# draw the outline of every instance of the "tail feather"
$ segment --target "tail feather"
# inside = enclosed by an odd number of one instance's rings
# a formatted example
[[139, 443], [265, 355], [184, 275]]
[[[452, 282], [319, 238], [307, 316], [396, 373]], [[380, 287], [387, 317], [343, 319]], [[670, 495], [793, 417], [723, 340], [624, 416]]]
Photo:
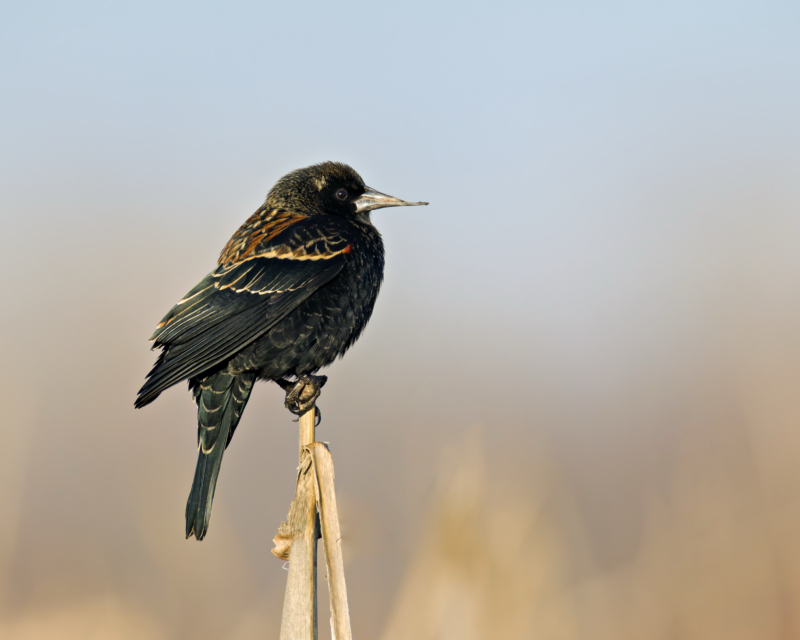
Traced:
[[192, 486], [186, 509], [186, 535], [188, 539], [193, 533], [197, 540], [202, 540], [206, 534], [209, 524], [214, 493], [224, 451], [230, 441], [249, 398], [255, 379], [255, 374], [231, 374], [226, 371], [219, 371], [203, 378], [192, 380], [191, 384], [195, 400], [198, 406], [198, 434], [199, 448], [198, 461]]

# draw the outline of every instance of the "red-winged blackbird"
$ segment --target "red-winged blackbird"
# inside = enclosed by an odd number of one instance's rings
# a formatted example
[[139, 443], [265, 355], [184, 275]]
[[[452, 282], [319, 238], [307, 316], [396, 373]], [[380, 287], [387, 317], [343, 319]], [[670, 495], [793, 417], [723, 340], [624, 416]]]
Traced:
[[[137, 408], [147, 405], [168, 387], [186, 379], [198, 407], [199, 458], [186, 510], [186, 535], [202, 540], [208, 528], [215, 486], [225, 448], [230, 442], [256, 379], [276, 380], [287, 392], [287, 407], [297, 415], [311, 408], [326, 377], [312, 375], [344, 353], [359, 337], [371, 315], [383, 277], [384, 251], [381, 236], [370, 220], [370, 211], [384, 207], [417, 205], [371, 190], [351, 167], [340, 163], [327, 162], [287, 173], [270, 191], [265, 202], [230, 239], [219, 257], [218, 266], [185, 295], [163, 319], [152, 336], [154, 347], [162, 350], [135, 402]], [[301, 393], [306, 385], [312, 385], [313, 397], [300, 401]]]

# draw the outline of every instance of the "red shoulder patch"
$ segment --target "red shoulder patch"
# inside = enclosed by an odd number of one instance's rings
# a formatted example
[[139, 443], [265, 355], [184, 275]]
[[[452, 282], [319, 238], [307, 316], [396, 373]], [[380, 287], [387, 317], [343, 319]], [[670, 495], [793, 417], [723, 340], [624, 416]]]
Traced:
[[218, 264], [229, 264], [239, 262], [251, 257], [255, 257], [259, 246], [271, 240], [294, 224], [306, 218], [302, 215], [281, 209], [266, 210], [261, 209], [256, 212], [241, 226], [224, 247], [218, 260]]

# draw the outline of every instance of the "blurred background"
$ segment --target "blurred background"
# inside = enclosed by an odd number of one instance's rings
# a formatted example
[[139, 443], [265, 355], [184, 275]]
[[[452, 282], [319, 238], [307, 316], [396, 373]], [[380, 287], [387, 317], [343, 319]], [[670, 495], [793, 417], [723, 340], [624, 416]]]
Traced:
[[[165, 312], [211, 268], [227, 239], [261, 202], [275, 180], [292, 169], [327, 159], [349, 162], [376, 189], [432, 206], [374, 214], [387, 246], [386, 282], [368, 331], [347, 357], [329, 368], [318, 438], [330, 442], [336, 465], [354, 633], [361, 638], [800, 639], [800, 4], [785, 2], [336, 2], [30, 2], [0, 5], [0, 266], [4, 280], [0, 319], [2, 461], [0, 468], [0, 637], [12, 639], [277, 638], [286, 573], [268, 549], [293, 495], [297, 432], [274, 384], [257, 388], [224, 461], [207, 540], [184, 540], [184, 510], [196, 459], [195, 408], [183, 384], [140, 412], [131, 403], [154, 359], [146, 339]], [[321, 594], [321, 638], [329, 635], [324, 589]]]

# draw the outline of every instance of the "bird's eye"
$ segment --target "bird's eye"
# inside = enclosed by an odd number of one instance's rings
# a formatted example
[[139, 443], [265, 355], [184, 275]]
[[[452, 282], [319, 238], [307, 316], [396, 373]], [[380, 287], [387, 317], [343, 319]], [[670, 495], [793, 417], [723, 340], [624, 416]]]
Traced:
[[336, 198], [343, 201], [347, 198], [347, 191], [344, 189], [339, 189], [335, 194]]

